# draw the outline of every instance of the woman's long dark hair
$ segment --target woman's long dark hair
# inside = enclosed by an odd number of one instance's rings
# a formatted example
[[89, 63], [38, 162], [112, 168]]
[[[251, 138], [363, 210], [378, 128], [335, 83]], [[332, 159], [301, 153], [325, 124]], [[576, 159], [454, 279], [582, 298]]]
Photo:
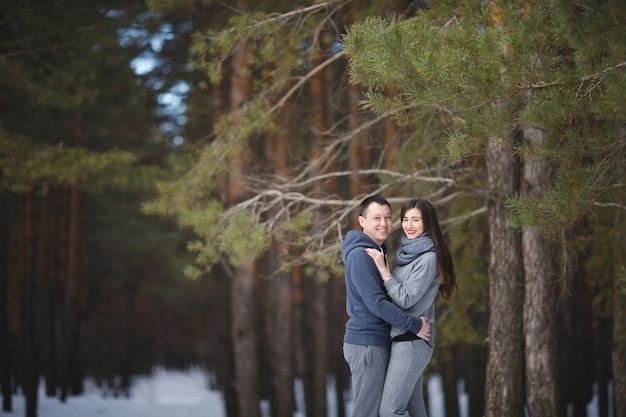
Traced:
[[439, 282], [439, 289], [443, 298], [449, 300], [457, 288], [454, 267], [450, 252], [442, 234], [435, 210], [431, 203], [427, 200], [419, 198], [413, 198], [404, 203], [401, 209], [400, 218], [403, 219], [408, 210], [415, 208], [421, 211], [424, 228], [424, 232], [431, 238], [434, 244], [437, 256], [438, 268], [440, 277]]

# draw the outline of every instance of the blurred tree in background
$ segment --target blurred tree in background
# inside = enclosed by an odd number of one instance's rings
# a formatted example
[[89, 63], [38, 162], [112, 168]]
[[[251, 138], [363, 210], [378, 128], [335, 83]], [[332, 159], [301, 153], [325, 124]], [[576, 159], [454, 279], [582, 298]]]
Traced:
[[188, 316], [206, 309], [206, 300], [197, 297], [201, 283], [190, 283], [180, 273], [185, 256], [184, 239], [171, 222], [146, 217], [140, 213], [140, 203], [154, 195], [154, 180], [168, 175], [167, 158], [175, 149], [158, 130], [165, 117], [158, 115], [157, 90], [134, 72], [129, 63], [144, 50], [155, 29], [144, 2], [91, 1], [9, 1], [0, 6], [0, 218], [0, 334], [0, 368], [4, 410], [10, 410], [12, 390], [19, 387], [26, 397], [26, 415], [36, 416], [37, 387], [42, 376], [47, 395], [58, 395], [61, 401], [82, 391], [82, 380], [87, 374], [106, 384], [115, 392], [124, 393], [133, 374], [148, 372], [157, 360], [169, 360], [168, 354], [183, 359], [195, 349], [166, 346], [175, 333], [183, 345], [199, 328]]

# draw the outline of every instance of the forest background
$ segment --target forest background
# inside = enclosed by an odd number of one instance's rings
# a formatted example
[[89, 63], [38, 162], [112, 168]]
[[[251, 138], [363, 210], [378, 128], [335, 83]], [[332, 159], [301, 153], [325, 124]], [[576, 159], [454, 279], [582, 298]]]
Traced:
[[[442, 374], [447, 417], [459, 416], [458, 381], [464, 381], [471, 416], [585, 416], [587, 404], [596, 389], [600, 416], [626, 416], [626, 300], [624, 258], [624, 150], [626, 142], [626, 17], [624, 1], [333, 1], [321, 2], [178, 0], [8, 0], [0, 5], [0, 378], [4, 410], [9, 412], [14, 389], [25, 393], [27, 417], [37, 415], [37, 385], [43, 380], [46, 394], [65, 400], [82, 392], [84, 378], [91, 377], [116, 394], [127, 393], [132, 376], [149, 372], [154, 365], [181, 368], [199, 364], [216, 373], [213, 389], [223, 390], [228, 416], [259, 417], [259, 400], [269, 399], [273, 417], [293, 415], [293, 378], [303, 380], [307, 416], [326, 416], [328, 378], [334, 379], [339, 399], [349, 390], [349, 375], [341, 354], [345, 298], [339, 244], [346, 231], [356, 226], [356, 208], [363, 197], [379, 192], [392, 202], [394, 214], [405, 199], [419, 195], [433, 201], [451, 246], [460, 286], [456, 298], [437, 302], [437, 348], [428, 371]], [[395, 231], [387, 241], [392, 254], [400, 238], [396, 216]], [[341, 401], [336, 415], [346, 415]]]

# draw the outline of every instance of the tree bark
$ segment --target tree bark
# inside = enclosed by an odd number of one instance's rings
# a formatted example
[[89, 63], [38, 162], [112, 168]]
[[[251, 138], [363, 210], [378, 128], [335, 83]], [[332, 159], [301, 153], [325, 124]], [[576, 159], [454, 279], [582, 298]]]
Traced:
[[[366, 133], [360, 133], [353, 138], [349, 143], [348, 155], [349, 161], [349, 167], [351, 171], [355, 172], [361, 169], [365, 166], [370, 166], [370, 160], [368, 152], [367, 139]], [[358, 103], [362, 98], [362, 91], [360, 87], [355, 85], [350, 85], [348, 88], [348, 107], [349, 131], [357, 131], [363, 121], [363, 117]], [[357, 174], [353, 174], [350, 183], [350, 195], [354, 197], [360, 196], [367, 192], [367, 185], [362, 176]]]
[[463, 349], [465, 350], [466, 360], [462, 362], [466, 370], [465, 383], [465, 388], [468, 395], [468, 416], [484, 416], [485, 393], [484, 389], [485, 385], [486, 351], [483, 346], [467, 346]]
[[256, 301], [256, 285], [255, 268], [251, 265], [236, 268], [232, 281], [231, 299], [233, 315], [233, 326], [232, 333], [235, 362], [235, 373], [237, 378], [238, 396], [238, 416], [243, 417], [260, 417], [259, 403], [260, 399], [259, 390], [259, 370], [257, 354], [257, 325], [256, 318], [257, 314]]
[[273, 335], [272, 364], [273, 372], [276, 382], [274, 395], [275, 399], [276, 409], [272, 415], [276, 417], [292, 417], [294, 412], [294, 399], [293, 390], [294, 380], [292, 348], [292, 319], [291, 278], [288, 274], [280, 273], [270, 283], [273, 301], [271, 305], [274, 320], [272, 320]]
[[20, 382], [23, 389], [25, 401], [25, 417], [36, 417], [37, 410], [39, 364], [39, 353], [37, 319], [37, 285], [33, 262], [35, 256], [34, 243], [34, 218], [35, 206], [33, 193], [29, 192], [20, 197], [20, 219], [18, 266], [18, 278], [21, 282], [19, 299], [20, 309], [20, 317], [18, 351], [20, 355], [19, 362], [21, 366]]
[[[272, 394], [275, 409], [272, 414], [275, 417], [292, 417], [294, 412], [294, 397], [293, 393], [294, 379], [294, 364], [292, 342], [293, 313], [292, 286], [291, 276], [287, 273], [281, 272], [274, 274], [280, 267], [279, 263], [282, 258], [289, 255], [289, 249], [283, 242], [275, 240], [266, 258], [269, 266], [268, 270], [272, 279], [268, 281], [269, 289], [268, 333], [270, 337], [270, 361], [275, 382]], [[289, 157], [291, 153], [290, 139], [292, 136], [291, 121], [288, 116], [292, 103], [289, 99], [284, 108], [279, 114], [277, 122], [280, 127], [279, 133], [273, 137], [268, 138], [266, 149], [266, 159], [270, 164], [269, 170], [273, 170], [279, 176], [289, 176]]]
[[625, 267], [623, 258], [623, 249], [626, 243], [624, 228], [624, 217], [623, 212], [617, 214], [615, 221], [615, 229], [614, 242], [612, 246], [615, 252], [615, 259], [622, 259], [622, 262], [617, 262], [615, 268], [613, 334], [612, 359], [614, 390], [614, 405], [615, 409], [613, 415], [616, 417], [626, 417], [626, 309], [626, 280]]
[[489, 216], [490, 254], [489, 277], [490, 281], [489, 296], [490, 317], [488, 328], [488, 354], [486, 374], [486, 394], [485, 417], [522, 417], [524, 401], [523, 374], [523, 328], [522, 324], [524, 292], [521, 239], [520, 234], [508, 225], [509, 210], [505, 206], [505, 200], [518, 190], [519, 164], [510, 145], [503, 140], [493, 138], [489, 140], [486, 162], [488, 174], [489, 195], [488, 210]]
[[[232, 307], [232, 333], [236, 374], [238, 391], [238, 412], [240, 417], [260, 417], [260, 410], [258, 345], [257, 336], [258, 332], [256, 320], [257, 315], [256, 292], [256, 269], [254, 263], [237, 266], [233, 272], [231, 297]], [[240, 45], [233, 54], [232, 59], [231, 87], [230, 94], [230, 111], [236, 111], [249, 100], [251, 92], [251, 80], [246, 71], [248, 66], [247, 54], [248, 50], [245, 45]], [[234, 172], [229, 178], [226, 200], [231, 203], [241, 200], [245, 195], [244, 189], [237, 178], [238, 173]], [[237, 6], [244, 10], [246, 5], [244, 1], [238, 1]], [[244, 166], [240, 161], [232, 161], [234, 166]]]
[[[524, 300], [524, 322], [527, 407], [531, 416], [556, 417], [559, 413], [559, 403], [557, 369], [556, 361], [558, 334], [557, 329], [555, 282], [552, 244], [545, 239], [539, 229], [530, 227], [523, 231], [522, 240], [525, 285]], [[550, 163], [530, 158], [524, 162], [523, 171], [522, 196], [538, 200], [551, 183], [552, 170]], [[524, 130], [524, 138], [533, 145], [541, 146], [545, 139], [545, 134], [541, 129], [528, 128]]]
[[[78, 369], [78, 356], [79, 334], [77, 318], [78, 312], [81, 308], [80, 304], [79, 273], [80, 264], [81, 206], [80, 183], [77, 179], [69, 186], [68, 197], [67, 239], [64, 256], [66, 260], [63, 281], [63, 299], [61, 325], [61, 346], [59, 351], [61, 367], [60, 377], [61, 389], [61, 401], [65, 402], [69, 394], [79, 394], [82, 390], [82, 377]], [[75, 145], [78, 149], [83, 146], [83, 112], [79, 110], [75, 115], [73, 122], [73, 136]]]
[[314, 294], [313, 303], [313, 347], [313, 389], [312, 408], [314, 415], [325, 416], [327, 413], [327, 402], [326, 393], [327, 383], [326, 378], [328, 371], [328, 283], [324, 281], [317, 275], [313, 277]]
[[308, 340], [306, 334], [305, 323], [306, 325], [304, 310], [305, 312], [304, 300], [305, 288], [304, 290], [305, 277], [304, 266], [298, 265], [292, 270], [292, 287], [293, 315], [293, 332], [292, 337], [294, 341], [294, 352], [295, 372], [301, 379], [305, 391], [304, 406], [306, 411], [306, 387], [305, 382], [308, 364], [306, 354], [306, 348]]
[[330, 307], [329, 317], [330, 329], [329, 345], [331, 346], [329, 355], [330, 367], [332, 370], [335, 380], [336, 412], [336, 417], [344, 417], [347, 415], [346, 404], [344, 397], [349, 389], [350, 385], [350, 374], [348, 366], [343, 357], [342, 347], [344, 328], [344, 324], [347, 320], [347, 314], [345, 308], [346, 291], [343, 277], [331, 277], [329, 282], [330, 288], [330, 295], [329, 299]]
[[37, 241], [37, 255], [36, 260], [38, 280], [41, 284], [42, 297], [41, 301], [41, 309], [45, 312], [40, 318], [42, 339], [41, 360], [41, 368], [45, 381], [45, 392], [47, 396], [55, 396], [58, 385], [57, 371], [57, 364], [55, 324], [56, 315], [55, 306], [58, 296], [56, 289], [52, 284], [55, 272], [53, 261], [53, 253], [54, 245], [57, 235], [53, 233], [54, 229], [54, 214], [55, 193], [50, 190], [41, 196], [41, 207], [39, 213], [39, 223]]
[[13, 407], [11, 386], [12, 374], [12, 352], [11, 335], [9, 323], [10, 312], [9, 309], [9, 281], [11, 278], [9, 262], [11, 258], [10, 252], [11, 248], [15, 246], [14, 233], [14, 227], [10, 219], [16, 217], [14, 211], [9, 208], [9, 204], [13, 199], [9, 197], [8, 193], [2, 192], [0, 195], [0, 387], [2, 394], [2, 410], [6, 412], [11, 412]]
[[[313, 295], [312, 299], [313, 317], [311, 323], [313, 344], [311, 370], [312, 377], [309, 404], [306, 408], [314, 415], [327, 415], [327, 400], [326, 393], [327, 383], [326, 378], [328, 371], [328, 310], [329, 288], [327, 280], [319, 273], [315, 273], [312, 277], [312, 289]], [[323, 133], [330, 129], [334, 121], [334, 115], [326, 111], [327, 105], [326, 84], [325, 80], [327, 73], [333, 69], [331, 66], [313, 76], [310, 81], [311, 103], [310, 109], [312, 128], [312, 160], [319, 159], [321, 150], [324, 146], [325, 137]], [[325, 192], [332, 195], [336, 190], [336, 182], [332, 180], [323, 187], [319, 182], [313, 186], [312, 195], [317, 198], [323, 198]], [[327, 211], [321, 207], [315, 214], [318, 219], [314, 222], [315, 226], [322, 224]], [[318, 50], [323, 51], [328, 50], [328, 45], [324, 45], [322, 34], [316, 41], [321, 43]], [[319, 65], [321, 61], [320, 55], [311, 57], [314, 65]], [[312, 175], [323, 174], [317, 170]]]
[[[445, 412], [445, 417], [459, 417], [458, 386], [457, 388], [458, 378], [458, 373], [454, 361], [455, 354], [446, 355], [447, 359], [442, 364], [442, 381]], [[424, 389], [426, 389], [426, 379], [424, 379]], [[449, 351], [453, 352], [456, 348], [452, 347]]]
[[[348, 157], [348, 161], [349, 169], [354, 172], [358, 171], [366, 167], [372, 167], [369, 142], [371, 141], [366, 130], [353, 137], [349, 142]], [[364, 120], [364, 114], [360, 107], [359, 103], [363, 98], [363, 87], [355, 84], [348, 84], [347, 90], [348, 131], [353, 132], [358, 131]], [[374, 184], [367, 178], [362, 175], [356, 174], [352, 174], [350, 181], [350, 196], [354, 198], [359, 198], [367, 194]], [[356, 20], [358, 11], [361, 6], [360, 1], [347, 3], [346, 10], [347, 17], [346, 22], [346, 26], [350, 25]], [[353, 227], [360, 228], [356, 217], [352, 217]]]

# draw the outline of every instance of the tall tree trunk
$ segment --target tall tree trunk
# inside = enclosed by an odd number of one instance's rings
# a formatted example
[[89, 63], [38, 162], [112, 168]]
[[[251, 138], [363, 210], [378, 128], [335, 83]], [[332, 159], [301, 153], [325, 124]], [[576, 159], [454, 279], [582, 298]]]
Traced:
[[42, 338], [41, 349], [41, 368], [45, 381], [45, 394], [51, 397], [55, 395], [57, 386], [56, 369], [57, 361], [55, 347], [56, 340], [55, 336], [54, 323], [55, 316], [54, 307], [57, 295], [54, 290], [51, 278], [55, 272], [52, 262], [52, 255], [53, 241], [56, 237], [52, 232], [53, 228], [54, 196], [50, 190], [41, 196], [41, 207], [39, 213], [36, 260], [38, 280], [41, 284], [41, 309], [46, 312], [39, 318]]
[[488, 329], [488, 355], [486, 375], [486, 394], [485, 417], [522, 417], [524, 404], [523, 373], [523, 326], [522, 326], [524, 291], [521, 239], [520, 234], [508, 225], [509, 210], [505, 206], [505, 200], [518, 191], [519, 171], [519, 163], [515, 157], [512, 147], [504, 140], [492, 138], [489, 142], [486, 160], [488, 174], [489, 194], [488, 210], [489, 214], [490, 256], [489, 277], [490, 281], [489, 298], [490, 315]]
[[[80, 243], [80, 229], [81, 225], [80, 218], [80, 183], [77, 179], [69, 186], [68, 195], [67, 239], [64, 256], [66, 260], [64, 273], [62, 314], [61, 325], [61, 347], [59, 352], [61, 367], [60, 377], [61, 387], [61, 401], [65, 402], [70, 393], [79, 394], [82, 390], [82, 379], [78, 369], [78, 333], [77, 313], [80, 308], [79, 273]], [[83, 112], [78, 110], [73, 121], [73, 136], [77, 149], [83, 145]]]
[[330, 337], [328, 342], [330, 346], [329, 361], [335, 380], [336, 414], [337, 417], [344, 417], [347, 415], [346, 404], [344, 398], [350, 387], [350, 376], [349, 369], [343, 357], [342, 347], [344, 324], [347, 320], [347, 315], [345, 307], [346, 292], [343, 277], [331, 277], [329, 282], [330, 288], [330, 292], [329, 301], [330, 305], [329, 314], [329, 323], [331, 323]]
[[[614, 291], [613, 333], [612, 360], [614, 388], [614, 392], [613, 396], [615, 409], [613, 415], [616, 417], [626, 417], [626, 308], [626, 268], [623, 257], [623, 249], [626, 245], [626, 235], [624, 231], [625, 217], [622, 211], [616, 215], [615, 222], [615, 228], [614, 241], [612, 246], [615, 252], [615, 259], [621, 259], [621, 262], [616, 262], [615, 268]], [[622, 173], [625, 171], [622, 166]]]
[[468, 395], [468, 416], [473, 417], [484, 416], [485, 394], [484, 388], [485, 384], [486, 350], [483, 346], [468, 346], [463, 349], [467, 352], [464, 358], [464, 363], [466, 371], [465, 382], [465, 388]]
[[[301, 379], [304, 386], [307, 373], [306, 347], [308, 340], [306, 336], [305, 322], [304, 289], [305, 277], [304, 266], [298, 265], [292, 270], [292, 291], [293, 313], [293, 329], [294, 351], [295, 372]], [[304, 406], [305, 410], [298, 411], [306, 411], [306, 397], [304, 399], [305, 403]], [[304, 388], [306, 396], [306, 386]]]
[[253, 265], [236, 267], [232, 281], [231, 301], [233, 314], [232, 323], [233, 327], [232, 333], [235, 363], [235, 373], [237, 378], [238, 396], [238, 417], [260, 417], [259, 403], [260, 399], [259, 390], [259, 368], [257, 352], [257, 327], [256, 284], [255, 269]]
[[272, 322], [273, 332], [272, 342], [273, 347], [271, 351], [273, 372], [276, 382], [274, 395], [276, 408], [272, 415], [276, 417], [291, 417], [294, 413], [294, 397], [293, 393], [294, 379], [292, 352], [292, 317], [291, 278], [288, 274], [280, 273], [270, 281], [272, 300], [271, 306], [274, 318]]
[[36, 417], [37, 411], [37, 405], [39, 366], [39, 353], [37, 321], [37, 284], [33, 261], [35, 257], [34, 242], [34, 218], [35, 206], [33, 193], [29, 192], [20, 197], [20, 212], [21, 216], [20, 223], [19, 252], [19, 272], [18, 276], [21, 283], [19, 305], [20, 303], [19, 346], [20, 357], [18, 361], [22, 370], [20, 380], [23, 389], [25, 400], [25, 417]]
[[588, 341], [593, 333], [592, 324], [593, 309], [591, 299], [591, 290], [585, 278], [584, 258], [588, 255], [584, 253], [576, 253], [578, 260], [571, 274], [571, 287], [565, 282], [558, 283], [562, 286], [559, 293], [563, 295], [559, 301], [559, 309], [561, 321], [560, 330], [562, 334], [560, 343], [563, 347], [559, 354], [560, 367], [562, 380], [567, 381], [562, 387], [560, 395], [571, 408], [570, 413], [575, 417], [582, 417], [587, 415], [587, 404], [591, 399], [593, 395], [592, 387], [593, 383], [592, 369], [589, 365], [593, 363], [592, 344]]
[[[267, 257], [269, 274], [273, 278], [268, 281], [269, 289], [269, 325], [270, 361], [274, 378], [276, 382], [272, 394], [275, 406], [272, 415], [276, 417], [292, 417], [294, 412], [294, 398], [293, 394], [294, 376], [294, 364], [292, 342], [293, 314], [292, 283], [290, 274], [281, 272], [273, 273], [279, 270], [279, 261], [289, 256], [289, 248], [283, 243], [279, 241], [274, 241]], [[278, 122], [280, 129], [277, 135], [268, 139], [265, 147], [266, 153], [266, 159], [278, 176], [289, 176], [289, 158], [292, 153], [290, 142], [292, 136], [291, 121], [288, 113], [292, 111], [292, 103], [289, 99], [278, 116]]]
[[[552, 244], [545, 239], [539, 229], [530, 227], [523, 230], [522, 241], [525, 286], [524, 299], [524, 322], [527, 406], [531, 416], [555, 417], [559, 414], [559, 403], [556, 353], [558, 337], [557, 327], [555, 281]], [[524, 197], [538, 200], [551, 183], [552, 168], [549, 162], [529, 158], [523, 164], [523, 180], [521, 190]], [[524, 132], [524, 139], [540, 147], [545, 140], [545, 134], [541, 129], [527, 128]]]
[[10, 214], [14, 214], [8, 203], [12, 200], [7, 192], [1, 192], [0, 195], [0, 387], [2, 395], [2, 410], [6, 412], [11, 412], [13, 407], [12, 400], [11, 382], [12, 378], [12, 352], [11, 335], [9, 323], [9, 281], [11, 278], [9, 261], [11, 257], [9, 253], [10, 249], [15, 246], [15, 242], [13, 234], [14, 227], [10, 219], [15, 218]]
[[[258, 348], [256, 319], [257, 315], [256, 290], [256, 269], [254, 263], [237, 266], [234, 271], [232, 281], [231, 301], [232, 305], [232, 333], [235, 358], [235, 368], [238, 390], [238, 411], [240, 417], [260, 417], [260, 409]], [[230, 98], [230, 111], [236, 111], [249, 100], [251, 92], [251, 81], [247, 71], [248, 64], [247, 57], [247, 49], [246, 45], [241, 45], [233, 52]], [[245, 192], [237, 177], [238, 172], [234, 172], [229, 178], [227, 201], [230, 203], [238, 201], [245, 196]], [[238, 1], [236, 6], [244, 10], [246, 5], [244, 1]], [[232, 166], [245, 166], [239, 161], [233, 161]]]
[[[458, 375], [457, 368], [454, 364], [455, 355], [452, 353], [456, 348], [453, 346], [449, 349], [452, 354], [446, 355], [446, 360], [441, 362], [442, 374], [442, 379], [443, 395], [445, 411], [445, 417], [459, 417], [458, 386]], [[438, 351], [436, 347], [434, 351]], [[425, 379], [423, 383], [427, 383]]]
[[[344, 393], [349, 389], [350, 374], [342, 351], [344, 323], [348, 320], [345, 308], [345, 286], [343, 275], [338, 276], [331, 276], [326, 284], [329, 288], [327, 290], [327, 299], [328, 311], [326, 315], [327, 327], [326, 331], [329, 337], [326, 341], [327, 369], [334, 375], [336, 404], [336, 417], [345, 417], [346, 413], [344, 397]], [[337, 114], [335, 105], [327, 105], [337, 100], [331, 87], [335, 84], [338, 72], [344, 69], [334, 65], [326, 68], [323, 72], [324, 94], [325, 124], [327, 131], [336, 124]], [[338, 181], [331, 181], [328, 185], [327, 192], [331, 194], [338, 194]], [[327, 167], [329, 172], [337, 171], [337, 161], [333, 160]]]
[[[312, 369], [312, 386], [309, 391], [311, 395], [307, 409], [313, 415], [318, 415], [322, 416], [327, 414], [327, 400], [326, 395], [328, 367], [328, 309], [329, 287], [323, 275], [317, 273], [313, 275], [312, 289], [313, 295], [312, 299], [313, 318], [310, 322], [312, 329], [312, 361], [309, 365]], [[334, 115], [326, 111], [327, 107], [326, 84], [325, 80], [327, 72], [333, 70], [332, 65], [314, 75], [310, 81], [311, 103], [310, 109], [312, 129], [312, 160], [319, 160], [321, 151], [324, 146], [325, 137], [323, 133], [329, 130], [333, 123]], [[320, 183], [315, 183], [312, 192], [314, 198], [323, 198], [324, 192], [332, 194], [336, 191], [336, 185], [332, 181], [323, 188]], [[319, 221], [313, 221], [316, 225], [321, 224], [325, 214], [324, 209], [320, 209], [316, 214]], [[328, 51], [327, 45], [323, 44], [323, 34], [316, 41], [320, 43], [319, 51]], [[312, 56], [312, 64], [318, 66], [321, 62], [321, 56]], [[313, 174], [322, 174], [322, 172], [316, 172]]]
[[[371, 156], [369, 151], [371, 147], [369, 143], [370, 139], [367, 132], [362, 131], [354, 136], [349, 142], [348, 157], [349, 168], [352, 172], [371, 167]], [[364, 121], [364, 114], [360, 107], [359, 103], [363, 98], [363, 87], [350, 83], [347, 88], [348, 132], [355, 132], [359, 131]], [[368, 193], [374, 184], [369, 183], [369, 179], [362, 175], [358, 175], [353, 173], [350, 179], [350, 196], [354, 198], [359, 198]], [[361, 6], [360, 1], [348, 2], [346, 13], [347, 14], [346, 27], [354, 22]], [[354, 228], [360, 227], [357, 221], [357, 217], [353, 217], [352, 220]]]
[[[213, 347], [209, 350], [216, 352], [214, 361], [210, 365], [216, 374], [217, 386], [224, 394], [225, 411], [227, 416], [237, 416], [238, 398], [236, 384], [236, 375], [234, 365], [234, 353], [232, 335], [232, 306], [229, 302], [225, 302], [223, 308], [220, 301], [232, 299], [231, 277], [229, 276], [228, 271], [217, 265], [216, 272], [208, 278], [213, 280], [215, 289], [210, 296], [219, 307], [210, 313], [216, 324], [210, 331], [209, 343]], [[228, 82], [223, 82], [213, 88], [211, 95], [210, 112], [213, 126], [217, 125], [224, 114], [228, 109], [229, 101], [229, 95]]]
[[[361, 132], [353, 137], [349, 143], [348, 156], [349, 167], [351, 171], [355, 172], [371, 165], [368, 142], [368, 138], [367, 133]], [[359, 86], [353, 85], [348, 85], [348, 106], [349, 132], [358, 131], [363, 122], [363, 115], [359, 106], [359, 101], [362, 100], [362, 90]], [[362, 175], [353, 174], [350, 183], [350, 192], [352, 197], [359, 197], [366, 193], [371, 186]], [[356, 218], [352, 219], [356, 222]]]
[[316, 274], [313, 278], [313, 323], [313, 332], [312, 336], [313, 340], [313, 394], [312, 403], [313, 415], [319, 416], [323, 416], [327, 415], [327, 402], [326, 393], [327, 383], [326, 379], [328, 371], [328, 284], [322, 277]]

